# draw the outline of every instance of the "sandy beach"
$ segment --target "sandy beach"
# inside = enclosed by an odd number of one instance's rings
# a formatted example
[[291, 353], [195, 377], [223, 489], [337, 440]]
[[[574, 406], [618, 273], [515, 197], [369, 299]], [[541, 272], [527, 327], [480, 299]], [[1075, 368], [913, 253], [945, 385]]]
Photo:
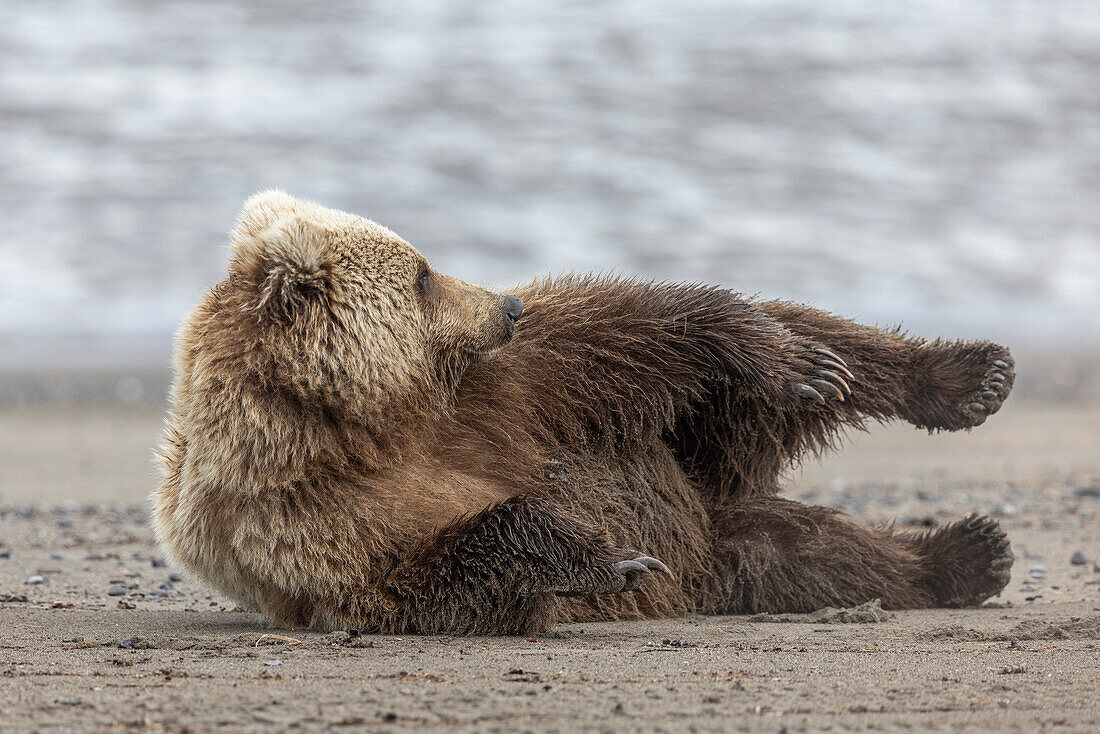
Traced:
[[789, 495], [842, 508], [859, 520], [931, 527], [975, 509], [995, 515], [1011, 536], [1016, 559], [1010, 587], [981, 609], [884, 612], [873, 609], [777, 617], [701, 617], [630, 624], [563, 625], [535, 638], [359, 637], [267, 628], [259, 616], [218, 598], [162, 561], [147, 522], [144, 497], [154, 482], [150, 452], [162, 421], [159, 406], [11, 407], [0, 412], [0, 625], [0, 730], [197, 731], [347, 730], [612, 731], [1032, 730], [1095, 731], [1100, 670], [1100, 413], [1094, 402], [1028, 400], [1027, 395], [972, 433], [930, 436], [905, 426], [875, 427], [839, 453], [791, 475]]

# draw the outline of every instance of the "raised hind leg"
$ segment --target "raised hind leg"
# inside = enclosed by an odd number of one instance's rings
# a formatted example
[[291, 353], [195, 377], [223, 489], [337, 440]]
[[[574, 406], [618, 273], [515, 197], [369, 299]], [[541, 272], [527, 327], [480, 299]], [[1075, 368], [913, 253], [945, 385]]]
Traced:
[[885, 528], [869, 528], [849, 521], [837, 511], [776, 498], [764, 498], [733, 504], [715, 514], [715, 568], [720, 581], [714, 613], [787, 612], [810, 612], [826, 606], [848, 607], [879, 598], [888, 609], [974, 605], [999, 592], [1007, 582], [1012, 556], [1003, 533], [987, 518], [970, 518], [926, 535]]
[[932, 341], [905, 336], [898, 331], [865, 326], [807, 306], [780, 301], [758, 303], [760, 309], [792, 332], [827, 348], [843, 359], [852, 391], [845, 405], [835, 407], [854, 419], [858, 415], [877, 419], [900, 418], [928, 430], [961, 430], [979, 425], [999, 409], [1011, 390], [1014, 379], [1014, 361], [1006, 348], [990, 342]]

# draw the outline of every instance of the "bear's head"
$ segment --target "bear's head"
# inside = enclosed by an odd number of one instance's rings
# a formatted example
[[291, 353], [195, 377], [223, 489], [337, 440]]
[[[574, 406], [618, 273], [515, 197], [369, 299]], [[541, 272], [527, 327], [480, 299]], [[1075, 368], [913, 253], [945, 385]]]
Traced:
[[280, 191], [267, 191], [248, 199], [232, 234], [233, 254], [227, 277], [210, 291], [182, 328], [177, 366], [176, 411], [185, 424], [190, 416], [208, 418], [191, 433], [232, 437], [265, 434], [250, 452], [300, 433], [305, 422], [342, 431], [352, 423], [375, 435], [387, 432], [397, 416], [416, 415], [419, 408], [443, 407], [467, 366], [491, 356], [510, 340], [524, 304], [515, 296], [498, 294], [434, 271], [421, 253], [389, 230], [363, 218], [296, 199]]

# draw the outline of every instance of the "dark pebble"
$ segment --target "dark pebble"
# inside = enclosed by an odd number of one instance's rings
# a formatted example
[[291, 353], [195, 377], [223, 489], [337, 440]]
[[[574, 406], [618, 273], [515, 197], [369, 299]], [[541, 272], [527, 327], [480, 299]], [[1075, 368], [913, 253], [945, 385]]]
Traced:
[[152, 557], [150, 560], [152, 568], [163, 568], [167, 566], [166, 562], [162, 558], [156, 557]]
[[1083, 551], [1078, 550], [1072, 554], [1070, 561], [1071, 564], [1076, 565], [1084, 565], [1087, 563], [1087, 559]]
[[152, 597], [158, 597], [158, 598], [171, 596], [174, 592], [170, 590], [160, 589], [155, 589], [150, 591], [148, 595]]
[[172, 581], [166, 581], [159, 586], [159, 589], [164, 590], [173, 590], [174, 588]]
[[84, 642], [85, 637], [81, 636], [75, 636], [75, 637], [64, 639], [63, 640], [64, 643], [79, 643]]
[[182, 580], [182, 575], [173, 573], [168, 576], [169, 581], [174, 583]]
[[134, 645], [132, 638], [124, 638], [119, 641], [118, 646], [119, 648], [128, 649], [133, 649]]
[[0, 549], [0, 559], [10, 559], [11, 555], [11, 549]]
[[127, 591], [126, 587], [122, 586], [113, 586], [107, 592], [109, 596], [121, 596], [126, 595]]
[[1100, 498], [1100, 484], [1096, 485], [1078, 487], [1075, 491], [1075, 496], [1079, 497]]

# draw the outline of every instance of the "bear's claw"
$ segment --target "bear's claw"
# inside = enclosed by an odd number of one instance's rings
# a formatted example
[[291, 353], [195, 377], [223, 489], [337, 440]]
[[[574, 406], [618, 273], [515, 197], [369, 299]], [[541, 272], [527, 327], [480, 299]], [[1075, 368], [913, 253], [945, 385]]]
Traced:
[[640, 587], [653, 571], [674, 580], [674, 576], [671, 571], [662, 561], [632, 550], [625, 550], [626, 555], [633, 556], [593, 570], [589, 573], [580, 574], [582, 579], [573, 587], [557, 590], [558, 595], [571, 596], [593, 593], [601, 594], [632, 591]]
[[795, 382], [794, 391], [801, 398], [822, 405], [827, 402], [826, 398], [842, 402], [853, 394], [849, 381], [854, 381], [855, 377], [841, 358], [831, 351], [822, 347], [810, 347], [813, 356], [809, 358], [814, 368], [813, 375], [806, 378], [804, 382]]

